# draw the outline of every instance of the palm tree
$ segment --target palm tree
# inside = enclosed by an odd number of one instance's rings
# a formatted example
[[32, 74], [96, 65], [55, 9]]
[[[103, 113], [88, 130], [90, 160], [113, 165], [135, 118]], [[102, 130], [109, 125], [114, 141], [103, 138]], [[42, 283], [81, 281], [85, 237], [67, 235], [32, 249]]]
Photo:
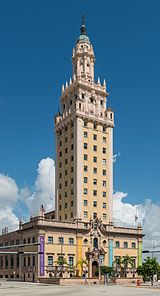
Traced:
[[134, 266], [134, 262], [132, 257], [131, 257], [127, 254], [124, 258], [123, 256], [123, 260], [121, 261], [123, 261], [124, 269], [126, 269], [130, 266], [129, 265], [133, 268]]
[[64, 268], [64, 266], [68, 266], [68, 264], [66, 258], [62, 257], [64, 256], [59, 256], [57, 261], [54, 262], [60, 267], [60, 277], [62, 277], [62, 273]]
[[120, 271], [120, 274], [123, 278], [124, 276], [124, 275], [126, 272], [129, 266], [131, 266], [132, 269], [134, 266], [134, 261], [132, 257], [131, 258], [128, 254], [123, 257], [119, 256], [121, 257], [116, 258], [113, 264], [115, 265], [116, 271]]
[[76, 265], [76, 267], [78, 268], [78, 272], [81, 276], [82, 274], [83, 268], [85, 268], [89, 265], [88, 264], [87, 260], [83, 259], [82, 259], [78, 261]]

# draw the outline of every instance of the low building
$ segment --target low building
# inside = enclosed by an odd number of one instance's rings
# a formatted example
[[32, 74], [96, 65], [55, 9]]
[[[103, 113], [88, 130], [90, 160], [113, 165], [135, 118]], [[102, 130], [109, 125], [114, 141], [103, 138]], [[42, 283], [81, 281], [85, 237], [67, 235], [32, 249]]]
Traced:
[[[136, 267], [141, 264], [142, 240], [142, 229], [140, 226], [136, 228], [132, 228], [116, 227], [112, 224], [105, 225], [97, 219], [86, 223], [81, 221], [69, 222], [55, 221], [46, 215], [42, 215], [37, 217], [31, 218], [29, 222], [25, 223], [20, 223], [19, 230], [1, 235], [0, 240], [1, 252], [6, 252], [0, 254], [0, 278], [16, 278], [25, 281], [39, 281], [43, 278], [54, 277], [59, 277], [63, 272], [63, 277], [80, 276], [86, 273], [88, 277], [95, 277], [100, 263], [100, 265], [112, 266], [116, 259], [124, 256], [128, 253], [134, 260], [134, 266], [126, 268], [125, 277], [135, 277], [136, 273]], [[59, 257], [64, 257], [69, 265], [59, 266], [57, 261]], [[82, 268], [76, 264], [84, 259], [88, 262]], [[117, 277], [121, 273], [117, 265]]]

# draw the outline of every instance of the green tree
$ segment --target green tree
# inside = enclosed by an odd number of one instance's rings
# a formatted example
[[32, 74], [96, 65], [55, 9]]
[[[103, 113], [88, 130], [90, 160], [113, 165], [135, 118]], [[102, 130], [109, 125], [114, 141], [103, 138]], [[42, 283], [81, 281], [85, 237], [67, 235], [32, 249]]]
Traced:
[[60, 268], [60, 276], [61, 278], [63, 274], [62, 274], [64, 270], [64, 266], [68, 266], [68, 264], [66, 258], [62, 257], [64, 256], [59, 256], [57, 261], [55, 261], [55, 264], [59, 266]]
[[126, 269], [130, 266], [132, 269], [134, 266], [134, 262], [132, 257], [127, 254], [127, 255], [123, 257], [122, 262], [124, 269]]
[[76, 265], [76, 266], [78, 269], [79, 273], [83, 275], [82, 273], [83, 269], [86, 269], [88, 265], [88, 264], [87, 260], [83, 259], [82, 259], [78, 261]]
[[126, 255], [123, 257], [119, 256], [121, 257], [117, 257], [113, 263], [114, 269], [115, 271], [119, 271], [121, 276], [121, 277], [125, 277], [124, 276], [126, 272], [129, 267], [133, 268], [134, 266], [134, 261], [132, 257], [127, 254], [128, 255]]
[[59, 266], [64, 266], [64, 265], [68, 266], [68, 264], [66, 258], [62, 257], [64, 256], [59, 256], [57, 261], [54, 262]]
[[141, 266], [138, 266], [137, 271], [138, 275], [142, 276], [144, 282], [147, 281], [148, 277], [145, 271], [145, 269], [143, 265], [144, 264], [143, 262]]
[[101, 267], [101, 273], [102, 275], [107, 274], [110, 276], [112, 275], [113, 271], [113, 267], [105, 266], [106, 265], [102, 266]]
[[160, 275], [160, 266], [156, 258], [151, 258], [148, 256], [144, 261], [142, 264], [142, 266], [139, 266], [137, 269], [137, 273], [142, 276], [144, 281], [146, 281], [149, 277], [151, 281], [152, 286], [153, 284], [153, 276], [156, 275]]

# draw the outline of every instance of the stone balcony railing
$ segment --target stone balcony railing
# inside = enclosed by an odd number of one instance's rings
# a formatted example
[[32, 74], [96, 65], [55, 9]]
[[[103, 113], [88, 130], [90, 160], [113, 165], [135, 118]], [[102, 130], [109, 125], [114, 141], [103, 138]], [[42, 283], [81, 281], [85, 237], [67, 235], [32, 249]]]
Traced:
[[[26, 229], [32, 227], [38, 226], [45, 227], [50, 227], [70, 229], [76, 229], [89, 231], [91, 228], [91, 224], [90, 222], [84, 223], [82, 221], [70, 222], [65, 222], [47, 219], [46, 220], [44, 216], [40, 216], [32, 218], [31, 218], [29, 222], [22, 224], [22, 229]], [[142, 228], [140, 225], [136, 228], [120, 227], [114, 226], [113, 222], [108, 224], [104, 225], [103, 223], [102, 227], [101, 225], [102, 231], [106, 231], [108, 233], [112, 235], [112, 233], [123, 234], [140, 235], [141, 237], [142, 233]]]

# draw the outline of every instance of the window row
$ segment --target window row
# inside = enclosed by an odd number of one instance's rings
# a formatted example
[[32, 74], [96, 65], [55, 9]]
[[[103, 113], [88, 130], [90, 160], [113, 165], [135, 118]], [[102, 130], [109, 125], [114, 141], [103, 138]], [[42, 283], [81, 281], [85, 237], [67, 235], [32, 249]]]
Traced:
[[[87, 172], [88, 172], [88, 166], [86, 165], [84, 165], [84, 171]], [[97, 173], [97, 168], [94, 167], [93, 169], [93, 173]], [[104, 170], [103, 169], [103, 174], [106, 175], [106, 171]], [[103, 164], [106, 164], [106, 160], [103, 160]], [[94, 162], [98, 162], [96, 161], [98, 160], [94, 161]]]
[[[66, 146], [65, 150], [65, 154], [69, 153], [68, 152], [68, 148]], [[71, 150], [73, 150], [74, 149], [74, 145], [72, 144], [71, 146]], [[62, 151], [60, 151], [59, 154], [60, 157], [62, 157]]]
[[[66, 220], [72, 218], [73, 218], [73, 212], [70, 212], [70, 214], [69, 218], [67, 214], [65, 214], [64, 219]], [[60, 215], [59, 218], [60, 222], [62, 219], [62, 217]]]
[[27, 244], [34, 243], [36, 242], [36, 238], [34, 237], [30, 238], [29, 236], [28, 238], [21, 239], [23, 240], [21, 242], [20, 239], [16, 239], [15, 241], [13, 240], [9, 242], [7, 241], [4, 243], [0, 243], [0, 247], [6, 246], [19, 245], [20, 243], [24, 244], [29, 243]]
[[[48, 266], [54, 266], [54, 259], [52, 255], [48, 255]], [[68, 256], [68, 262], [67, 262], [69, 266], [74, 266], [74, 257], [72, 256]]]
[[[97, 185], [97, 180], [95, 177], [93, 180], [93, 185]], [[84, 183], [87, 184], [88, 182], [88, 177], [84, 177]], [[103, 187], [106, 187], [106, 182], [104, 179], [102, 182]]]
[[[97, 152], [97, 145], [93, 145], [93, 151], [96, 152]], [[84, 145], [84, 149], [88, 149], [88, 143], [85, 142]], [[102, 153], [106, 154], [104, 153], [106, 153], [106, 149], [104, 146], [102, 149]], [[67, 149], [67, 148], [66, 147], [66, 149]]]
[[[97, 174], [97, 167], [93, 167], [93, 173], [96, 174]], [[84, 166], [84, 171], [87, 172], [88, 172], [88, 166]], [[106, 176], [106, 171], [105, 168], [102, 172], [103, 176]]]
[[[83, 214], [84, 219], [90, 218], [88, 216], [88, 212], [86, 211], [84, 211]], [[106, 220], [107, 216], [106, 213], [102, 213], [102, 216], [103, 220]], [[93, 219], [96, 219], [97, 218], [97, 214], [95, 211], [93, 214]]]
[[[119, 248], [122, 247], [122, 242], [118, 241], [116, 241], [115, 244], [115, 248]], [[128, 248], [128, 242], [123, 242], [123, 248]], [[131, 248], [135, 249], [136, 247], [136, 243], [134, 242], [131, 243]]]
[[[64, 140], [65, 143], [69, 142], [68, 141], [68, 137], [65, 137]], [[59, 141], [59, 145], [61, 148], [62, 144], [62, 140]], [[73, 139], [73, 133], [71, 133], [71, 139]]]
[[[48, 236], [48, 244], [53, 244], [54, 243], [54, 239], [53, 236]], [[64, 237], [62, 236], [61, 235], [58, 239], [57, 243], [62, 244], [64, 244]], [[70, 237], [68, 239], [68, 244], [70, 245], [74, 245], [74, 238]]]
[[[88, 138], [88, 132], [86, 131], [84, 131], [84, 138]], [[96, 142], [97, 138], [97, 134], [93, 134], [93, 140], [95, 140]], [[103, 136], [102, 141], [104, 143], [106, 143], [106, 137]]]
[[[93, 156], [93, 162], [96, 163], [97, 163], [97, 158], [98, 160], [97, 156]], [[86, 154], [84, 154], [84, 160], [88, 160], [88, 155]], [[106, 159], [103, 159], [103, 165], [107, 164], [106, 163]]]
[[[64, 197], [68, 197], [68, 192], [66, 190], [64, 193]], [[61, 201], [62, 197], [62, 194], [60, 192], [59, 194], [59, 198]], [[62, 184], [60, 183], [59, 185], [59, 189], [62, 189]], [[72, 196], [74, 192], [72, 188], [71, 190], [71, 194]]]
[[[20, 263], [19, 255], [7, 255], [3, 256], [0, 256], [0, 269], [6, 268], [5, 269], [11, 268], [18, 267], [19, 267]], [[36, 264], [36, 259], [34, 255], [30, 256], [23, 256], [23, 266], [35, 266]]]
[[[68, 174], [68, 170], [66, 168], [64, 172], [65, 176], [69, 175]], [[71, 174], [73, 171], [73, 167], [71, 167]], [[61, 177], [63, 175], [60, 175], [60, 179]]]
[[[70, 183], [73, 184], [73, 179], [74, 181], [73, 176], [70, 180]], [[68, 182], [69, 181], [65, 180], [65, 186], [68, 186]], [[62, 176], [62, 173], [59, 173], [59, 177], [61, 180]]]
[[[88, 200], [85, 199], [84, 202], [84, 206], [88, 206]], [[97, 207], [97, 201], [93, 201], [93, 207]], [[103, 202], [102, 204], [102, 208], [105, 208], [106, 210], [106, 202]], [[90, 207], [90, 202], [89, 205]]]
[[[86, 195], [88, 194], [88, 188], [84, 188], [83, 192], [85, 196]], [[97, 196], [97, 190], [93, 190], [93, 195], [96, 196]], [[103, 197], [106, 197], [106, 191], [103, 191], [102, 193]]]
[[[95, 123], [93, 123], [93, 129], [96, 130], [97, 130], [98, 125]], [[84, 127], [88, 127], [88, 123], [85, 119], [84, 123]], [[103, 126], [102, 129], [103, 132], [106, 132], [106, 126]]]
[[[73, 201], [71, 201], [70, 206], [67, 202], [65, 203], [64, 204], [64, 208], [67, 209], [69, 207], [73, 207]], [[60, 203], [59, 208], [59, 210], [62, 210], [62, 205]]]
[[74, 125], [74, 123], [72, 120], [70, 126], [65, 126], [64, 128], [59, 131], [59, 135], [61, 136], [63, 132], [67, 132], [69, 129], [70, 131], [70, 127], [71, 129]]
[[[74, 167], [72, 165], [71, 169], [71, 173], [75, 172], [74, 171]], [[60, 160], [59, 165], [59, 167], [62, 168], [62, 162]], [[66, 168], [65, 173], [65, 175], [68, 175], [68, 170]], [[67, 164], [66, 162], [65, 164]], [[73, 160], [73, 159], [72, 158], [72, 160]]]
[[[74, 159], [74, 156], [72, 154], [71, 156], [71, 161], [75, 160]], [[68, 159], [66, 157], [65, 162], [65, 164], [68, 164]], [[60, 155], [61, 158], [62, 154], [62, 152]]]

